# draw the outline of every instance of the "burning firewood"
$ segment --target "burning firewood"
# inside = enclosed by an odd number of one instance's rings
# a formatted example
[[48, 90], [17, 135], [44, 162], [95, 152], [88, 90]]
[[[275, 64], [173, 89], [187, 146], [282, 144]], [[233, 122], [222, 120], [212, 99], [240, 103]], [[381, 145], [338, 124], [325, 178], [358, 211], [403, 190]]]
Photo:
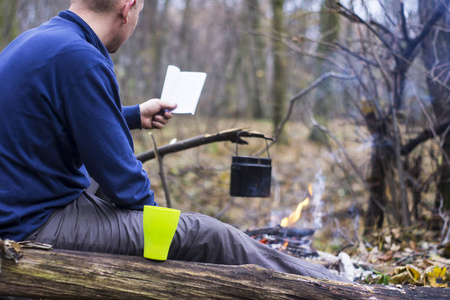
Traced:
[[288, 228], [278, 225], [276, 226], [257, 229], [251, 230], [246, 230], [245, 233], [250, 236], [255, 237], [266, 234], [269, 235], [274, 235], [282, 237], [295, 237], [300, 238], [313, 235], [315, 231], [315, 229], [311, 228]]

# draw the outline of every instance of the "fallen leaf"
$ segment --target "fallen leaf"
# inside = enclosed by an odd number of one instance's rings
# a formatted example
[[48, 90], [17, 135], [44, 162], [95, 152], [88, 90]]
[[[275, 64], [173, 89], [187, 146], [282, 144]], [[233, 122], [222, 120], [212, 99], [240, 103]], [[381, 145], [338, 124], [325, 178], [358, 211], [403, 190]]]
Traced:
[[422, 270], [411, 264], [407, 264], [409, 265], [406, 265], [406, 269], [409, 276], [413, 283], [422, 283], [420, 279], [421, 278]]
[[435, 265], [433, 269], [432, 267], [432, 271], [426, 273], [426, 278], [429, 283], [431, 287], [448, 287], [448, 281], [446, 281], [446, 273], [447, 269], [446, 267], [442, 268], [436, 266]]
[[405, 272], [398, 274], [395, 275], [390, 277], [390, 281], [393, 283], [397, 284], [401, 284], [405, 282], [409, 279], [409, 275], [406, 271], [406, 269], [405, 268]]
[[406, 272], [406, 267], [404, 266], [397, 266], [399, 267], [395, 267], [393, 273], [394, 275], [399, 274]]
[[393, 228], [395, 229], [391, 229], [393, 230], [391, 231], [394, 236], [395, 239], [399, 240], [401, 237], [401, 229], [399, 228]]
[[369, 252], [368, 252], [366, 247], [363, 242], [364, 241], [361, 241], [360, 240], [359, 245], [358, 249], [360, 253], [363, 257], [367, 257], [369, 254]]
[[386, 262], [392, 260], [393, 256], [393, 255], [392, 251], [390, 251], [382, 255], [378, 256], [378, 260], [381, 261]]
[[415, 260], [414, 265], [422, 269], [425, 269], [435, 264], [429, 260], [425, 258], [422, 258], [420, 259]]
[[391, 235], [387, 235], [385, 238], [385, 242], [389, 245], [391, 244], [392, 240], [392, 236]]
[[392, 244], [390, 250], [395, 252], [400, 250], [401, 248], [401, 246], [396, 244]]

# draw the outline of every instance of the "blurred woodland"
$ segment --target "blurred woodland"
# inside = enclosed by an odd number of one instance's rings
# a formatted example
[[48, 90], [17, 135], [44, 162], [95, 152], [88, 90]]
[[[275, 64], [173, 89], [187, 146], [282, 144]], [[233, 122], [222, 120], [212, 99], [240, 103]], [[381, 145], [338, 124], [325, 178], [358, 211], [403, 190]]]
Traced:
[[[273, 163], [271, 198], [237, 198], [229, 196], [229, 175], [231, 156], [235, 154], [235, 145], [228, 142], [212, 144], [170, 155], [163, 161], [173, 207], [186, 211], [195, 211], [211, 215], [242, 229], [276, 225], [308, 195], [308, 186], [313, 185], [314, 200], [303, 210], [301, 220], [294, 226], [317, 228], [314, 245], [322, 249], [361, 249], [392, 250], [392, 246], [415, 251], [450, 250], [450, 42], [450, 0], [157, 0], [145, 0], [145, 6], [134, 34], [113, 57], [124, 105], [129, 105], [160, 96], [167, 65], [177, 65], [181, 70], [206, 72], [208, 76], [195, 116], [177, 115], [163, 130], [154, 132], [155, 144], [146, 132], [134, 132], [136, 154], [174, 141], [237, 127], [248, 128], [276, 137], [268, 146]], [[69, 0], [0, 0], [0, 50], [20, 33], [44, 22], [69, 6]], [[150, 161], [145, 164], [160, 204], [165, 205], [157, 161]], [[247, 137], [248, 145], [239, 145], [239, 152], [248, 155], [266, 155], [264, 141]]]

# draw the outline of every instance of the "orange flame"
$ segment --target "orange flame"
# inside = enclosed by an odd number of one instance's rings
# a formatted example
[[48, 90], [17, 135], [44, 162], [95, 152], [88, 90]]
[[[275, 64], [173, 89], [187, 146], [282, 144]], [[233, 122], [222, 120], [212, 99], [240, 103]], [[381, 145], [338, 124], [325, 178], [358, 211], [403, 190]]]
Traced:
[[[285, 227], [291, 227], [299, 220], [301, 216], [301, 212], [304, 206], [307, 206], [309, 203], [309, 197], [308, 197], [302, 201], [297, 207], [296, 210], [291, 213], [289, 217], [286, 217], [281, 221], [280, 226]], [[313, 191], [312, 188], [311, 184], [309, 187], [309, 192], [311, 196]]]

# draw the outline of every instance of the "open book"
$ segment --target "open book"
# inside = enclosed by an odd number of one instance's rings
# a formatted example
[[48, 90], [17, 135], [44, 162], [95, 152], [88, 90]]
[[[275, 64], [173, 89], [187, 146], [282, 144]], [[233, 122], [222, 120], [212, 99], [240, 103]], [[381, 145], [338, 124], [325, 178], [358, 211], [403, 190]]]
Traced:
[[161, 100], [170, 102], [177, 103], [177, 108], [170, 112], [180, 114], [185, 114], [189, 113], [194, 115], [207, 74], [203, 72], [190, 72], [182, 71], [177, 67], [169, 64], [167, 71], [162, 91]]

